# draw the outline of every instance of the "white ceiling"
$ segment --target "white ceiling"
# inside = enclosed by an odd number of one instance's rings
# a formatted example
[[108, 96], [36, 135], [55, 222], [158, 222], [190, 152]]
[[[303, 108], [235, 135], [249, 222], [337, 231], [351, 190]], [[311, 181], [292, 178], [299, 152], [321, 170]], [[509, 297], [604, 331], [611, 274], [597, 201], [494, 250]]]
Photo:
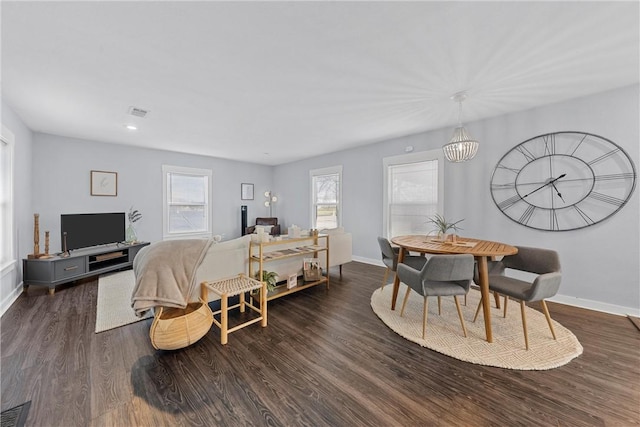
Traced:
[[[333, 151], [456, 124], [458, 107], [449, 97], [464, 89], [470, 94], [462, 109], [464, 122], [505, 114], [639, 82], [639, 2], [136, 2], [1, 2], [2, 36], [2, 96], [32, 130], [64, 136], [207, 155], [274, 165]], [[139, 119], [126, 115], [130, 105], [151, 111], [145, 119]], [[137, 122], [139, 131], [127, 131], [123, 125], [131, 120]]]

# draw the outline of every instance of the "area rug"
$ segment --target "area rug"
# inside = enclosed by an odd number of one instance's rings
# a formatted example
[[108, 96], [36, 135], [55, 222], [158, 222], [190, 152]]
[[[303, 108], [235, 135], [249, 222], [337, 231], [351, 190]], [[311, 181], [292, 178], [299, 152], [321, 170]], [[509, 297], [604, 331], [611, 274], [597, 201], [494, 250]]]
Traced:
[[135, 278], [133, 270], [128, 270], [99, 276], [98, 284], [97, 309], [95, 332], [97, 333], [134, 323], [153, 316], [150, 311], [140, 318], [136, 316], [134, 311], [131, 306], [131, 298], [135, 282]]
[[429, 298], [426, 339], [422, 340], [422, 318], [423, 298], [415, 292], [411, 292], [403, 317], [400, 317], [400, 311], [406, 288], [405, 284], [401, 284], [395, 311], [390, 310], [392, 290], [392, 286], [386, 286], [382, 291], [378, 288], [371, 297], [371, 307], [376, 314], [388, 327], [401, 336], [420, 345], [457, 359], [472, 363], [516, 370], [545, 370], [562, 366], [582, 354], [583, 348], [575, 336], [567, 329], [557, 322], [553, 321], [557, 339], [553, 339], [544, 314], [527, 306], [526, 313], [529, 341], [529, 351], [525, 347], [519, 302], [510, 301], [508, 305], [507, 317], [503, 319], [502, 310], [495, 308], [492, 297], [492, 321], [493, 343], [486, 342], [482, 310], [476, 322], [472, 322], [480, 297], [480, 291], [472, 289], [469, 293], [466, 307], [463, 303], [464, 298], [459, 297], [467, 330], [467, 339], [464, 336], [453, 298], [449, 297], [442, 297], [442, 315], [438, 315], [437, 297]]
[[31, 403], [29, 400], [28, 402], [6, 410], [0, 413], [0, 427], [24, 427], [28, 414]]

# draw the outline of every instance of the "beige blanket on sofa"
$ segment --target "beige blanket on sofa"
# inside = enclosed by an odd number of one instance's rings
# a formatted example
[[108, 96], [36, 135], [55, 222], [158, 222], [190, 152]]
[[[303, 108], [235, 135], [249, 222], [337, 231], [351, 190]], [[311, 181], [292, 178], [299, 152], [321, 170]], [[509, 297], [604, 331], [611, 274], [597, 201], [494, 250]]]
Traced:
[[141, 317], [146, 311], [157, 306], [181, 308], [185, 308], [195, 288], [195, 271], [201, 263], [209, 247], [213, 241], [209, 239], [193, 239], [191, 240], [171, 240], [154, 243], [140, 251], [134, 260], [133, 267], [136, 279], [136, 283], [131, 298], [131, 304], [137, 316]]

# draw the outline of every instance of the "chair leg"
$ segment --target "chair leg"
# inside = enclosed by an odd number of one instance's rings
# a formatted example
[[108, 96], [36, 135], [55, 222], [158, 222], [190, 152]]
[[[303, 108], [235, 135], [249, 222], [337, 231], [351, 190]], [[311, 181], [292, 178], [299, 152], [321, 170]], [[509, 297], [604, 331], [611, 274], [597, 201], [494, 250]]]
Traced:
[[424, 296], [423, 311], [423, 329], [422, 338], [425, 339], [426, 333], [427, 318], [428, 308], [428, 298]]
[[522, 318], [523, 331], [524, 331], [525, 344], [526, 350], [529, 350], [528, 337], [526, 321], [526, 306], [524, 301], [520, 301]]
[[341, 278], [342, 276], [342, 269], [343, 265], [341, 263], [339, 266], [339, 274]]
[[507, 311], [507, 307], [508, 297], [506, 294], [504, 297], [504, 305], [503, 318], [506, 318]]
[[546, 302], [544, 300], [540, 300], [546, 318], [551, 331], [552, 335], [555, 341], [557, 339], [556, 336], [552, 323]]
[[465, 294], [464, 299], [464, 306], [467, 306], [467, 294]]
[[465, 325], [464, 320], [459, 302], [457, 298], [458, 297], [454, 295], [454, 299], [458, 313], [462, 327], [463, 331], [465, 337], [467, 337], [467, 333]]
[[438, 298], [438, 314], [441, 315], [441, 298], [440, 296], [436, 297]]
[[482, 300], [479, 301], [474, 317], [473, 322], [474, 323], [475, 323], [479, 314], [480, 310], [480, 309], [482, 306]]
[[390, 269], [390, 268], [387, 267], [384, 274], [382, 284], [380, 289], [381, 293], [386, 284], [388, 277]]
[[496, 291], [494, 291], [494, 297], [496, 304], [496, 308], [500, 309], [500, 304], [499, 293]]
[[400, 314], [401, 318], [402, 317], [404, 312], [407, 301], [410, 293], [411, 289], [408, 285], [407, 288], [403, 302]]

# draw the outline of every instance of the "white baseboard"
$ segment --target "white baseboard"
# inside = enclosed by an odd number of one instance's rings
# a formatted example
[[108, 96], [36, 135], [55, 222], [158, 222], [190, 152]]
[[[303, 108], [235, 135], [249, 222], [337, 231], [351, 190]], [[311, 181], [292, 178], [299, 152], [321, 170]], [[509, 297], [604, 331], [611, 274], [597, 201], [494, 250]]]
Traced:
[[0, 304], [0, 316], [4, 315], [4, 314], [8, 309], [17, 299], [21, 294], [23, 290], [23, 283], [21, 282], [17, 287], [12, 290], [10, 294], [5, 297]]
[[[640, 308], [635, 308], [615, 305], [592, 300], [589, 300], [576, 297], [558, 294], [552, 298], [548, 299], [548, 301], [566, 305], [573, 306], [606, 313], [623, 316], [632, 315], [630, 316], [640, 317]], [[377, 266], [384, 267], [384, 265], [381, 260], [371, 259], [357, 256], [353, 256], [354, 261]]]

